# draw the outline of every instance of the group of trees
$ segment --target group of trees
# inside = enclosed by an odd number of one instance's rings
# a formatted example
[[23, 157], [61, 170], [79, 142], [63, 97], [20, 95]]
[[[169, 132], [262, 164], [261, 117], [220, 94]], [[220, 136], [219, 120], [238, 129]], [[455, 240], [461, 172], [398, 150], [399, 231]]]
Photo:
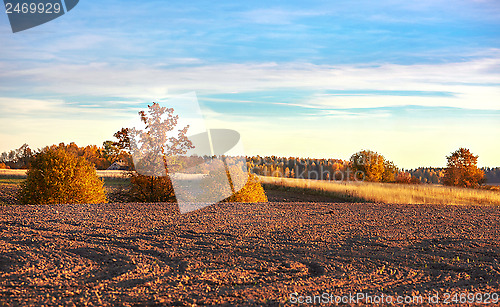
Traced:
[[106, 169], [116, 161], [123, 161], [127, 163], [131, 163], [131, 157], [129, 153], [118, 146], [117, 142], [109, 141], [104, 141], [102, 148], [95, 145], [89, 145], [84, 147], [80, 147], [73, 142], [69, 144], [59, 143], [61, 144], [48, 146], [44, 148], [36, 150], [31, 149], [28, 144], [24, 144], [20, 148], [6, 152], [0, 153], [0, 168], [21, 169], [25, 169], [29, 168], [31, 162], [37, 153], [39, 153], [55, 147], [61, 148], [75, 156], [83, 158], [91, 163], [95, 169], [102, 170]]
[[28, 168], [30, 161], [35, 153], [30, 149], [28, 144], [24, 144], [19, 148], [8, 152], [4, 152], [0, 154], [0, 169], [17, 168], [24, 168], [24, 169]]
[[[132, 168], [129, 173], [131, 184], [129, 195], [134, 201], [155, 202], [176, 201], [172, 183], [168, 175], [170, 165], [197, 166], [210, 157], [192, 157], [180, 160], [174, 157], [185, 154], [192, 147], [191, 141], [186, 137], [188, 126], [178, 130], [177, 137], [168, 134], [177, 127], [177, 116], [173, 115], [173, 109], [164, 108], [153, 102], [147, 111], [138, 112], [145, 126], [144, 130], [124, 128], [116, 133], [117, 142], [105, 141], [102, 148], [95, 146], [78, 147], [75, 143], [48, 146], [33, 153], [26, 143], [18, 150], [2, 154], [2, 163], [13, 168], [28, 168], [27, 180], [22, 183], [19, 198], [22, 203], [37, 204], [68, 203], [97, 203], [107, 201], [102, 182], [96, 175], [96, 169], [105, 169], [115, 161], [124, 161]], [[232, 195], [224, 201], [239, 201], [244, 202], [267, 201], [263, 188], [254, 175], [246, 173], [240, 175], [249, 177], [247, 183], [238, 191], [234, 190], [228, 167], [226, 163], [225, 173], [233, 191]], [[140, 159], [134, 162], [132, 158], [137, 145], [130, 140], [140, 142]], [[166, 159], [175, 158], [175, 163], [168, 164]], [[209, 191], [217, 193], [218, 186], [209, 186], [216, 191]], [[133, 171], [138, 168], [142, 171]]]
[[[443, 167], [439, 168], [427, 167], [412, 169], [403, 171], [416, 180], [422, 183], [435, 184], [444, 184], [444, 178], [446, 173], [447, 167]], [[500, 167], [492, 168], [488, 167], [480, 168], [480, 170], [484, 172], [484, 178], [486, 183], [500, 183]]]
[[340, 159], [317, 159], [289, 157], [290, 158], [272, 156], [270, 157], [264, 157], [256, 156], [247, 158], [247, 167], [252, 173], [265, 176], [335, 181], [360, 181], [365, 180], [375, 182], [395, 182], [400, 171], [393, 162], [386, 159], [381, 155], [375, 152], [368, 150], [363, 150], [352, 155], [349, 161], [345, 161]]
[[487, 167], [485, 168], [480, 169], [483, 170], [485, 173], [486, 182], [489, 183], [500, 183], [500, 167], [493, 168]]
[[422, 168], [418, 168], [405, 171], [410, 174], [417, 180], [422, 183], [435, 184], [442, 184], [446, 172], [446, 168], [445, 168], [420, 167]]
[[321, 159], [299, 158], [292, 157], [288, 158], [272, 156], [268, 157], [253, 156], [247, 158], [247, 167], [253, 173], [265, 176], [334, 181], [364, 180], [372, 182], [390, 182], [411, 184], [428, 183], [467, 187], [477, 187], [486, 182], [500, 182], [500, 168], [488, 168], [478, 169], [477, 164], [478, 156], [472, 154], [468, 149], [460, 148], [447, 157], [448, 162], [446, 168], [419, 168], [412, 170], [400, 170], [393, 162], [386, 159], [378, 153], [370, 150], [362, 150], [352, 155], [349, 161], [334, 159]]
[[348, 169], [349, 165], [344, 161], [339, 159], [317, 159], [290, 157], [278, 157], [274, 156], [266, 157], [254, 156], [252, 157], [247, 157], [247, 168], [251, 173], [264, 176], [295, 178], [306, 179], [329, 180], [344, 180], [347, 176], [353, 174], [348, 174]]

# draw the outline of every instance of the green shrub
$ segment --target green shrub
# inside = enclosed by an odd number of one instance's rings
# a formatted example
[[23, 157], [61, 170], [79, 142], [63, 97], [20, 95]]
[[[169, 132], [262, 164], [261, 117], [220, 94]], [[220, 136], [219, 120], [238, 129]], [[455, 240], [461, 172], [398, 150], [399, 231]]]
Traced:
[[53, 204], [76, 203], [101, 203], [106, 202], [106, 198], [105, 191], [103, 187], [104, 182], [99, 179], [93, 166], [86, 160], [82, 157], [78, 157], [66, 151], [64, 148], [53, 147], [44, 150], [36, 155], [31, 164], [27, 174], [27, 179], [21, 184], [21, 188], [19, 196], [20, 202], [24, 204]]

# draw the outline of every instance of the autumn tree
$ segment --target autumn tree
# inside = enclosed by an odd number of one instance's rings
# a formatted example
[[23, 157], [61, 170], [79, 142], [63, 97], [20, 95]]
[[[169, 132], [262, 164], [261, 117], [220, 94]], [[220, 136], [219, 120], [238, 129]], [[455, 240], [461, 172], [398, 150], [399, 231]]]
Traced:
[[[109, 140], [102, 143], [102, 151], [103, 157], [109, 162], [109, 166], [115, 162], [121, 162], [125, 164], [128, 168], [132, 169], [134, 164], [131, 153], [127, 150], [118, 142], [109, 141]], [[115, 136], [120, 134], [119, 133], [115, 133]], [[126, 129], [123, 131], [127, 131]]]
[[232, 161], [226, 169], [218, 167], [210, 171], [208, 175], [200, 181], [200, 186], [204, 192], [200, 199], [205, 199], [205, 201], [215, 200], [213, 199], [219, 200], [221, 196], [225, 197], [221, 202], [267, 202], [268, 200], [264, 190], [257, 176], [250, 173], [239, 164]]
[[444, 185], [466, 187], [476, 187], [484, 182], [484, 172], [477, 168], [477, 162], [478, 156], [472, 154], [467, 148], [460, 148], [447, 157], [447, 166], [443, 181]]
[[[363, 173], [365, 180], [373, 182], [394, 182], [397, 174], [399, 171], [392, 161], [388, 161], [381, 155], [376, 152], [368, 150], [363, 150], [356, 153], [351, 156], [350, 160], [353, 171], [358, 177]], [[363, 178], [357, 178], [358, 180]]]
[[351, 165], [353, 171], [356, 175], [358, 180], [363, 178], [358, 177], [363, 176], [365, 180], [373, 182], [378, 182], [382, 181], [383, 176], [385, 168], [384, 167], [385, 160], [384, 157], [375, 152], [368, 150], [362, 150], [352, 155], [350, 159]]
[[122, 128], [121, 130], [117, 131], [113, 136], [119, 140], [116, 142], [112, 142], [111, 144], [121, 150], [125, 150], [130, 151], [130, 146], [131, 146], [129, 134], [129, 128]]
[[112, 141], [108, 140], [103, 142], [103, 155], [105, 159], [112, 163], [119, 160], [121, 149]]
[[130, 195], [133, 200], [148, 202], [158, 202], [175, 201], [175, 196], [172, 184], [168, 175], [169, 171], [166, 158], [184, 154], [193, 147], [191, 142], [186, 136], [189, 125], [172, 133], [177, 127], [178, 115], [174, 115], [174, 108], [161, 107], [158, 103], [153, 102], [153, 104], [148, 106], [148, 110], [139, 112], [141, 122], [145, 125], [145, 129], [129, 128], [123, 128], [114, 135], [118, 140], [119, 147], [130, 151], [134, 158], [134, 164], [135, 172], [130, 173], [132, 185], [130, 191]]
[[392, 161], [385, 160], [384, 163], [384, 170], [382, 176], [382, 182], [394, 182], [396, 181], [396, 177], [399, 172], [398, 168], [395, 165]]
[[105, 157], [103, 148], [101, 148], [95, 145], [89, 145], [83, 148], [83, 157], [88, 161], [92, 163], [96, 169], [106, 169], [112, 164]]

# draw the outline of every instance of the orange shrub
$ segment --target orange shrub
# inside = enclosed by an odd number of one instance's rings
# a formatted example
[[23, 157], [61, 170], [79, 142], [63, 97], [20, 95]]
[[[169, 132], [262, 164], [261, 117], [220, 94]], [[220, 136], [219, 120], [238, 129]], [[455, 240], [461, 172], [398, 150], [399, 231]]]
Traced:
[[27, 172], [27, 179], [21, 185], [19, 196], [21, 203], [26, 204], [53, 204], [76, 203], [101, 203], [106, 202], [106, 198], [105, 191], [103, 186], [104, 182], [97, 177], [94, 167], [86, 160], [82, 157], [78, 157], [62, 148], [55, 147], [46, 149], [35, 156]]
[[132, 201], [141, 202], [175, 202], [176, 200], [173, 187], [170, 178], [167, 176], [147, 176], [134, 172], [130, 172], [131, 187], [129, 191], [129, 196]]
[[[266, 202], [268, 201], [263, 188], [257, 176], [244, 171], [240, 167], [234, 166], [229, 166], [230, 172], [226, 171], [223, 169], [218, 169], [211, 171], [208, 177], [202, 180], [202, 185], [207, 192], [216, 198], [220, 195], [231, 195], [223, 200], [221, 201], [225, 202]], [[232, 188], [239, 189], [236, 193], [232, 193]]]
[[253, 174], [248, 173], [248, 180], [241, 190], [240, 190], [228, 198], [223, 201], [230, 202], [245, 202], [249, 203], [260, 202], [267, 202], [268, 200], [264, 190], [257, 176]]

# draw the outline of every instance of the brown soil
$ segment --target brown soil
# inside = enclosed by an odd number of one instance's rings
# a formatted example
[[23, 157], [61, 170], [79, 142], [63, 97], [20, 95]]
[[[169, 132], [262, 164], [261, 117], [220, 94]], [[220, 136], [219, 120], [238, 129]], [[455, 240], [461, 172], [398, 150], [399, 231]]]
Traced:
[[346, 202], [342, 200], [332, 196], [317, 194], [312, 192], [288, 191], [277, 189], [269, 189], [265, 191], [267, 197], [270, 202], [317, 202], [319, 203]]
[[[269, 202], [342, 202], [342, 201], [333, 197], [324, 195], [320, 195], [312, 193], [299, 192], [295, 191], [293, 192], [274, 189], [266, 190], [266, 192]], [[17, 204], [17, 193], [20, 187], [16, 184], [0, 184], [0, 205], [12, 205]], [[128, 198], [126, 192], [127, 188], [123, 186], [105, 186], [108, 202], [119, 202], [121, 203], [128, 202]]]
[[[425, 302], [437, 292], [442, 302], [446, 292], [454, 294], [500, 293], [500, 207], [365, 204], [351, 203], [328, 203], [317, 200], [313, 202], [275, 202], [252, 204], [230, 203], [213, 205], [198, 211], [180, 215], [175, 205], [124, 203], [92, 205], [0, 206], [0, 305], [178, 305], [291, 305], [291, 293], [296, 292], [303, 297], [327, 293], [339, 296], [361, 292], [375, 296], [421, 295]], [[303, 197], [307, 200], [309, 195], [286, 195], [291, 199]], [[270, 192], [269, 199], [274, 200], [279, 192]]]
[[13, 205], [17, 203], [17, 193], [20, 187], [16, 184], [0, 184], [0, 205]]

